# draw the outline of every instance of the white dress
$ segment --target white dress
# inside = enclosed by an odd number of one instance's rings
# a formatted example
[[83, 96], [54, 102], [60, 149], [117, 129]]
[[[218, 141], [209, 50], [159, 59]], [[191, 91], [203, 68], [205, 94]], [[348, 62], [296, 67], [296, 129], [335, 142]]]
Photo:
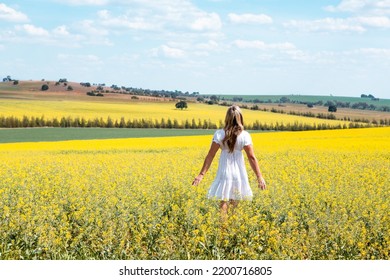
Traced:
[[247, 131], [242, 131], [238, 136], [235, 145], [234, 150], [231, 154], [227, 145], [223, 145], [222, 142], [225, 136], [225, 131], [222, 129], [218, 129], [215, 133], [212, 141], [220, 145], [221, 153], [216, 177], [209, 189], [207, 197], [210, 199], [216, 199], [225, 201], [232, 200], [251, 200], [253, 195], [249, 183], [244, 158], [242, 151], [245, 146], [252, 144], [252, 139]]

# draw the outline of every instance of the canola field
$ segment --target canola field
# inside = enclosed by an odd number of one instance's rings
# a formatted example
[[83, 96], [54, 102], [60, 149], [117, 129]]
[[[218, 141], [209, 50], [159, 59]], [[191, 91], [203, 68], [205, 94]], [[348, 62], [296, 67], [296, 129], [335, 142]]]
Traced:
[[390, 128], [372, 128], [343, 130], [252, 134], [255, 151], [268, 187], [265, 191], [256, 189], [255, 179], [248, 163], [247, 167], [254, 195], [253, 201], [241, 202], [223, 226], [219, 217], [218, 202], [205, 199], [207, 190], [216, 172], [219, 153], [199, 187], [191, 186], [193, 178], [198, 174], [211, 142], [211, 135], [172, 137], [0, 144], [0, 259], [191, 259], [338, 259], [390, 259]]
[[[175, 108], [175, 102], [152, 102], [134, 101], [130, 102], [98, 101], [54, 100], [42, 100], [2, 99], [0, 105], [0, 116], [10, 117], [11, 116], [21, 119], [25, 116], [29, 118], [40, 118], [43, 116], [46, 120], [56, 118], [59, 120], [63, 117], [82, 118], [86, 120], [90, 120], [103, 118], [105, 120], [109, 117], [114, 121], [120, 121], [122, 117], [126, 120], [139, 120], [144, 119], [154, 121], [156, 120], [161, 121], [162, 118], [167, 119], [175, 120], [179, 123], [195, 120], [196, 122], [201, 121], [208, 120], [220, 127], [224, 122], [224, 117], [226, 113], [227, 107], [223, 106], [202, 104], [200, 103], [188, 103], [188, 109], [182, 110]], [[341, 125], [349, 125], [348, 121], [333, 120], [313, 118], [284, 114], [279, 114], [268, 112], [243, 109], [243, 113], [246, 124], [252, 124], [257, 121], [263, 124], [270, 124], [283, 123], [284, 125], [297, 123], [299, 124], [320, 125], [325, 124], [334, 127]], [[313, 109], [313, 113], [317, 114], [316, 109]]]

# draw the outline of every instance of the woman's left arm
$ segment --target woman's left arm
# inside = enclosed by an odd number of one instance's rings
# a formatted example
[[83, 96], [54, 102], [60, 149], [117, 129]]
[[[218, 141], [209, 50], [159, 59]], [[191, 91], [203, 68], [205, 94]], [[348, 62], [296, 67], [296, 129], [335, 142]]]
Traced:
[[263, 190], [266, 188], [266, 183], [261, 173], [259, 165], [253, 149], [253, 145], [251, 144], [243, 147], [246, 153], [250, 164], [252, 169], [254, 172], [257, 178], [259, 188]]
[[207, 155], [204, 161], [204, 163], [200, 172], [198, 176], [196, 177], [195, 178], [192, 184], [193, 186], [197, 186], [203, 178], [206, 173], [211, 165], [212, 162], [216, 154], [220, 147], [216, 142], [212, 142], [211, 146]]

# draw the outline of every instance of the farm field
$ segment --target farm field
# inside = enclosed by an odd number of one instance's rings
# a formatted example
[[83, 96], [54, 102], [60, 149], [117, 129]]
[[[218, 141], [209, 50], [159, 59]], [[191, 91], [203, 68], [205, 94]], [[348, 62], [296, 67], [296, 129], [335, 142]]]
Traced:
[[[378, 121], [382, 119], [390, 119], [390, 112], [377, 111], [346, 108], [338, 108], [336, 112], [331, 113], [338, 119], [364, 120], [374, 121], [374, 120]], [[301, 104], [294, 104], [290, 103], [281, 105], [279, 104], [272, 104], [265, 103], [261, 104], [258, 104], [259, 108], [268, 110], [269, 111], [273, 109], [282, 110], [287, 113], [291, 112], [302, 113], [313, 113], [314, 115], [321, 114], [328, 114], [328, 107], [322, 106], [315, 106], [312, 108], [308, 108], [307, 105]]]
[[[322, 101], [324, 102], [329, 101], [350, 102], [351, 104], [355, 103], [364, 102], [378, 106], [390, 106], [390, 99], [386, 99], [372, 100], [369, 98], [354, 97], [338, 96], [334, 96], [330, 95], [326, 96], [306, 95], [299, 95], [288, 94], [284, 95], [237, 95], [245, 101], [257, 99], [261, 101], [266, 102], [278, 103], [281, 97], [287, 97], [290, 101], [295, 102], [310, 102], [314, 103], [318, 101]], [[227, 95], [221, 95], [221, 98], [231, 99], [235, 96]]]
[[[31, 100], [9, 99], [2, 99], [0, 103], [0, 116], [13, 116], [20, 119], [24, 116], [49, 119], [55, 118], [60, 119], [63, 117], [82, 118], [89, 120], [100, 118], [107, 119], [109, 116], [114, 121], [119, 120], [123, 117], [126, 120], [140, 119], [153, 120], [169, 119], [181, 122], [196, 120], [196, 122], [200, 121], [209, 120], [218, 126], [223, 121], [227, 107], [221, 106], [196, 103], [189, 103], [188, 109], [182, 110], [175, 108], [175, 102], [146, 102], [142, 101], [138, 102], [98, 101], [60, 100]], [[256, 121], [266, 124], [273, 124], [277, 123], [292, 124], [296, 123], [305, 124], [329, 124], [333, 126], [348, 124], [350, 122], [343, 121], [312, 118], [267, 112], [243, 109], [243, 113], [245, 117], [244, 121], [248, 124], [252, 124]]]
[[76, 140], [99, 139], [133, 138], [177, 136], [200, 135], [206, 135], [213, 134], [214, 130], [202, 129], [141, 129], [133, 128], [129, 129], [123, 128], [119, 129], [113, 128], [25, 128], [27, 129], [21, 128], [17, 129], [0, 129], [0, 143], [29, 142], [40, 142], [55, 141]]
[[[211, 142], [211, 135], [195, 136], [155, 137], [119, 139], [0, 144], [0, 259], [360, 259], [389, 259], [390, 245], [390, 145], [390, 128], [379, 128], [300, 132], [252, 133], [255, 151], [268, 186], [267, 190], [261, 191], [253, 187], [254, 201], [241, 203], [222, 228], [220, 221], [217, 202], [205, 199], [207, 190], [216, 172], [217, 158], [199, 187], [190, 186], [192, 181], [199, 171]], [[255, 187], [255, 179], [247, 161], [251, 185]]]

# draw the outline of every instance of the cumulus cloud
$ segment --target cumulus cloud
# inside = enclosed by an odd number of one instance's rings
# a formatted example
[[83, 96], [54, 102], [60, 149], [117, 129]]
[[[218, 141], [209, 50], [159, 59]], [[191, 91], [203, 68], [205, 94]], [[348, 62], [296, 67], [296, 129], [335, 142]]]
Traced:
[[390, 28], [390, 19], [385, 16], [358, 16], [360, 17], [340, 18], [327, 18], [315, 20], [292, 20], [284, 23], [284, 27], [299, 29], [306, 32], [339, 32], [343, 31], [360, 32], [365, 32], [369, 28]]
[[152, 56], [158, 57], [162, 57], [160, 56], [167, 58], [179, 59], [184, 58], [186, 54], [184, 50], [177, 48], [172, 47], [165, 45], [163, 45], [158, 48], [152, 50]]
[[93, 36], [105, 36], [109, 34], [109, 33], [106, 29], [101, 27], [101, 26], [98, 27], [93, 20], [84, 20], [80, 22], [79, 23], [79, 28], [80, 32]]
[[390, 28], [390, 20], [388, 17], [384, 16], [374, 16], [370, 17], [357, 17], [355, 20], [363, 25], [374, 27], [385, 28]]
[[60, 36], [69, 36], [70, 34], [65, 25], [64, 25], [56, 27], [53, 31], [53, 34]]
[[358, 21], [350, 19], [336, 18], [323, 18], [325, 19], [311, 20], [292, 20], [285, 23], [284, 24], [285, 27], [293, 28], [297, 28], [304, 31], [353, 31], [362, 32], [366, 30]]
[[348, 54], [357, 55], [362, 55], [383, 60], [384, 59], [390, 59], [390, 49], [380, 48], [361, 48], [359, 49], [358, 49], [348, 53]]
[[332, 12], [340, 12], [361, 13], [367, 13], [382, 14], [382, 15], [386, 14], [390, 14], [390, 0], [342, 0], [339, 4], [334, 6], [332, 5], [325, 7], [325, 10]]
[[241, 49], [249, 49], [270, 50], [292, 50], [296, 49], [295, 45], [291, 43], [287, 42], [281, 43], [277, 43], [269, 44], [259, 40], [250, 40], [252, 41], [246, 40], [234, 40], [233, 45]]
[[210, 14], [205, 13], [199, 18], [195, 19], [191, 25], [191, 29], [198, 31], [218, 30], [222, 27], [222, 23], [220, 18], [218, 14], [214, 13], [210, 13]]
[[208, 51], [212, 51], [218, 49], [219, 47], [219, 43], [213, 40], [209, 40], [208, 42], [204, 43], [202, 43], [196, 44], [196, 48], [200, 50]]
[[63, 62], [76, 61], [81, 61], [81, 62], [93, 65], [99, 65], [103, 64], [103, 62], [98, 56], [90, 54], [84, 55], [64, 54], [58, 54], [57, 57], [58, 60]]
[[27, 16], [23, 13], [15, 10], [16, 9], [11, 8], [6, 5], [2, 3], [0, 3], [0, 20], [2, 20], [14, 22], [26, 22], [29, 20]]
[[82, 6], [86, 5], [91, 6], [100, 6], [109, 4], [109, 3], [113, 1], [107, 0], [57, 0], [57, 2], [61, 2], [62, 3], [71, 5], [76, 6]]
[[107, 27], [118, 28], [132, 29], [139, 30], [152, 30], [158, 28], [158, 26], [147, 21], [144, 17], [134, 16], [123, 14], [125, 15], [114, 16], [107, 10], [102, 10], [98, 12], [99, 21], [99, 25], [100, 24]]
[[240, 14], [230, 13], [228, 16], [229, 20], [234, 23], [248, 23], [265, 24], [269, 24], [273, 22], [272, 18], [270, 16], [263, 14], [247, 14], [249, 13], [244, 14]]
[[163, 0], [159, 1], [133, 0], [124, 1], [120, 0], [114, 0], [123, 5], [123, 9], [120, 13], [107, 9], [102, 10], [97, 13], [98, 20], [93, 20], [95, 26], [100, 26], [108, 29], [126, 31], [126, 30], [155, 31], [161, 34], [172, 36], [173, 34], [182, 35], [188, 33], [202, 33], [214, 34], [222, 28], [222, 21], [220, 17], [217, 13], [204, 11], [196, 6], [189, 0]]
[[16, 27], [16, 30], [25, 32], [27, 35], [34, 36], [43, 37], [47, 37], [49, 36], [49, 32], [46, 29], [29, 24], [24, 24], [24, 25]]

